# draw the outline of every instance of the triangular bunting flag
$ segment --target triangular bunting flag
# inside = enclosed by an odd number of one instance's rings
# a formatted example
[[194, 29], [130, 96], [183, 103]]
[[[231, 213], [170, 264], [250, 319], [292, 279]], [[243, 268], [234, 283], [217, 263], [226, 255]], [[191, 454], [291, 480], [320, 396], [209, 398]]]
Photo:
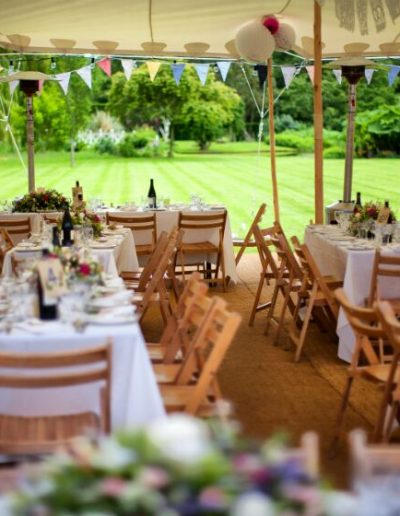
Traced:
[[388, 74], [388, 80], [389, 86], [392, 86], [396, 78], [400, 71], [400, 66], [393, 66], [389, 69]]
[[307, 66], [305, 67], [307, 71], [309, 77], [313, 85], [314, 83], [314, 67], [312, 64], [311, 66]]
[[293, 79], [296, 72], [296, 67], [294, 66], [282, 66], [281, 69], [283, 76], [285, 84], [285, 86], [287, 89], [290, 85]]
[[9, 87], [11, 96], [13, 94], [16, 88], [19, 84], [19, 81], [11, 81], [13, 82], [9, 82]]
[[80, 76], [90, 89], [91, 89], [92, 85], [92, 70], [90, 65], [88, 65], [84, 67], [75, 71]]
[[148, 69], [151, 81], [153, 81], [161, 65], [161, 63], [156, 61], [148, 61], [147, 64]]
[[44, 80], [43, 79], [39, 79], [41, 80], [38, 80], [38, 87], [37, 96], [41, 96], [43, 89]]
[[371, 83], [372, 77], [375, 71], [375, 69], [365, 69], [365, 76], [368, 86]]
[[221, 75], [221, 77], [224, 83], [226, 81], [227, 75], [231, 66], [231, 62], [229, 61], [217, 61], [216, 64], [218, 68]]
[[58, 79], [60, 87], [61, 87], [65, 95], [67, 94], [68, 90], [71, 73], [72, 72], [65, 72], [67, 73], [62, 73], [55, 76], [56, 79]]
[[199, 64], [195, 64], [194, 66], [199, 78], [202, 85], [205, 85], [207, 78], [209, 67], [209, 63], [201, 63]]
[[342, 82], [342, 70], [340, 69], [335, 69], [331, 71], [334, 73], [332, 74], [334, 74], [337, 81], [340, 85]]
[[132, 74], [134, 68], [137, 62], [130, 59], [121, 59], [121, 64], [123, 68], [126, 78], [129, 82], [129, 80]]
[[98, 67], [104, 71], [108, 76], [111, 76], [111, 59], [109, 58], [104, 58], [102, 59], [96, 63]]
[[179, 85], [183, 72], [185, 68], [185, 64], [183, 63], [174, 63], [171, 65], [173, 76], [177, 85]]

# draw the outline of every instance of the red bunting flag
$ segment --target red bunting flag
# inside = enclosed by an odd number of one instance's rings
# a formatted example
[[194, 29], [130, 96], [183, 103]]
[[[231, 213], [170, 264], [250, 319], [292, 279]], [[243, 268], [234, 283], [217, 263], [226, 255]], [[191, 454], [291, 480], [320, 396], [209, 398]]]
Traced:
[[102, 59], [96, 63], [108, 76], [111, 76], [111, 59], [109, 58], [104, 58]]

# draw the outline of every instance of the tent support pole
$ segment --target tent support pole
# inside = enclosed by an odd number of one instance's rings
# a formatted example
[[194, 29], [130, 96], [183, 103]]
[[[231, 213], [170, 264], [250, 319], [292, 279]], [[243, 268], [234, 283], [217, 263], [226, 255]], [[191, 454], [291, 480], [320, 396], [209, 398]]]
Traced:
[[34, 155], [34, 128], [33, 105], [33, 100], [32, 95], [27, 94], [26, 99], [26, 110], [27, 114], [26, 125], [27, 143], [28, 165], [28, 186], [29, 192], [35, 191], [35, 178]]
[[314, 91], [314, 161], [315, 183], [315, 223], [319, 224], [323, 223], [323, 156], [323, 111], [322, 88], [322, 68], [321, 23], [321, 8], [318, 2], [314, 0], [314, 83], [313, 87]]
[[272, 58], [269, 58], [267, 62], [267, 75], [268, 87], [269, 109], [269, 131], [270, 153], [270, 158], [271, 172], [273, 196], [274, 214], [274, 218], [277, 222], [280, 220], [279, 203], [277, 179], [276, 166], [275, 138], [274, 115], [274, 101], [273, 78], [273, 73]]

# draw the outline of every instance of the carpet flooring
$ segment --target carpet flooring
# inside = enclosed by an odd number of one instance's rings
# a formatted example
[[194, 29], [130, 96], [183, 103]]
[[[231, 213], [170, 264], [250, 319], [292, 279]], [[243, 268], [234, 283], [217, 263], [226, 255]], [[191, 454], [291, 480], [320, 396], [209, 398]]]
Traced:
[[[238, 267], [239, 281], [236, 287], [224, 293], [216, 289], [214, 293], [226, 299], [230, 308], [243, 316], [242, 324], [224, 361], [219, 376], [224, 397], [232, 401], [236, 417], [245, 435], [262, 440], [278, 431], [286, 431], [292, 444], [297, 445], [302, 433], [311, 430], [318, 432], [320, 440], [322, 475], [337, 488], [347, 488], [349, 481], [349, 470], [347, 444], [343, 439], [334, 458], [330, 458], [328, 451], [332, 437], [337, 413], [346, 377], [346, 364], [337, 358], [337, 344], [319, 331], [317, 327], [311, 326], [300, 362], [294, 363], [294, 349], [289, 350], [286, 334], [282, 335], [282, 341], [276, 346], [272, 344], [274, 329], [273, 325], [268, 336], [264, 336], [265, 312], [258, 313], [253, 327], [248, 327], [248, 320], [259, 278], [260, 265], [257, 254], [245, 254]], [[363, 428], [370, 433], [377, 413], [381, 393], [364, 380], [357, 380], [354, 385], [344, 427], [346, 431], [356, 428]], [[156, 314], [151, 313], [144, 319], [143, 330], [147, 340], [153, 340], [161, 329]], [[272, 294], [265, 288], [265, 301]]]

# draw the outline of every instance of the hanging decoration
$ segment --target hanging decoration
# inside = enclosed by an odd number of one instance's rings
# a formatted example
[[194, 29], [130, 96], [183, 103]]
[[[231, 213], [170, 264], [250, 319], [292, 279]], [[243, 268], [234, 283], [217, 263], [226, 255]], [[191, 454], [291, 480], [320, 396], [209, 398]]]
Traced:
[[130, 59], [121, 59], [121, 64], [123, 68], [126, 79], [129, 81], [129, 80], [136, 65], [136, 61], [134, 61]]
[[332, 71], [338, 83], [341, 84], [342, 82], [342, 70], [340, 69], [333, 69]]
[[315, 69], [313, 65], [310, 65], [305, 67], [309, 77], [312, 84], [314, 84], [314, 77]]
[[371, 83], [372, 77], [375, 71], [375, 69], [370, 68], [366, 68], [365, 71], [365, 76], [368, 86]]
[[388, 80], [389, 86], [392, 86], [396, 78], [400, 71], [400, 66], [393, 66], [389, 69], [388, 74]]
[[111, 76], [111, 59], [109, 58], [104, 58], [102, 59], [96, 63], [98, 67], [104, 71], [108, 76]]
[[237, 34], [235, 40], [236, 49], [242, 58], [248, 61], [257, 63], [262, 62], [266, 62], [275, 49], [275, 41], [270, 31], [259, 20], [255, 20], [248, 23], [241, 28]]
[[77, 70], [76, 71], [76, 72], [90, 89], [92, 88], [92, 72], [91, 65], [88, 65], [84, 67]]
[[19, 81], [13, 81], [9, 83], [10, 96], [11, 94], [12, 96], [16, 88], [19, 84]]
[[205, 83], [207, 79], [209, 68], [209, 63], [199, 63], [194, 65], [194, 67], [198, 75], [200, 81], [202, 85], [205, 85]]
[[161, 65], [161, 62], [153, 61], [147, 61], [147, 66], [151, 81], [154, 81], [155, 78]]
[[224, 83], [226, 81], [227, 75], [231, 66], [231, 62], [227, 61], [217, 61], [216, 64], [220, 73], [221, 77]]
[[282, 66], [281, 69], [283, 76], [285, 84], [285, 87], [288, 88], [293, 80], [294, 77], [296, 73], [296, 67], [294, 66]]
[[173, 76], [177, 85], [179, 85], [181, 78], [185, 68], [185, 63], [174, 63], [171, 65]]
[[[373, 20], [376, 32], [382, 32], [386, 27], [386, 13], [383, 0], [335, 0], [335, 12], [341, 28], [342, 27], [349, 31], [354, 32], [357, 18], [361, 35], [369, 35], [368, 20], [369, 17]], [[393, 24], [400, 16], [400, 0], [385, 0], [386, 7]], [[370, 16], [368, 12], [368, 5], [370, 10]]]
[[71, 72], [64, 72], [66, 73], [62, 73], [55, 76], [59, 81], [60, 86], [62, 89], [65, 95], [68, 93], [69, 84], [71, 75]]
[[294, 30], [291, 25], [285, 23], [281, 23], [278, 30], [274, 36], [276, 46], [276, 50], [281, 51], [287, 51], [293, 48], [296, 38], [296, 34]]

